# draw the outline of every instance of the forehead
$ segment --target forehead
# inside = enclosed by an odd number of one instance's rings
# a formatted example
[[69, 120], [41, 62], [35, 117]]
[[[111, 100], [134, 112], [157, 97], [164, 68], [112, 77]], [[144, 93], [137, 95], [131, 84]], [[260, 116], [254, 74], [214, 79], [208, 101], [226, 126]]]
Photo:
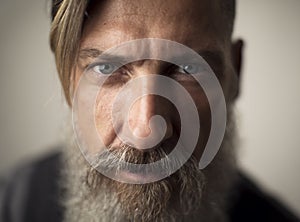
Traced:
[[160, 38], [167, 39], [181, 43], [193, 48], [200, 44], [206, 47], [216, 46], [222, 37], [222, 30], [220, 10], [217, 0], [151, 0], [112, 0], [108, 1], [96, 1], [91, 6], [88, 12], [89, 16], [84, 25], [83, 34], [81, 44], [82, 47], [96, 45], [104, 49], [112, 47], [125, 41], [141, 38]]

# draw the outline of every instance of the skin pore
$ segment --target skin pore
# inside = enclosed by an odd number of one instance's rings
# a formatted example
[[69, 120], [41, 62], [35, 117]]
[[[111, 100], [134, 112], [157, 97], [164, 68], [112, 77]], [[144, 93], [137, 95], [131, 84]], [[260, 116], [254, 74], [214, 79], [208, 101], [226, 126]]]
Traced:
[[[192, 221], [201, 218], [205, 221], [226, 221], [223, 204], [226, 192], [229, 188], [233, 180], [232, 175], [234, 171], [234, 152], [232, 146], [231, 106], [237, 94], [238, 80], [233, 64], [239, 66], [239, 62], [232, 62], [231, 53], [240, 52], [240, 47], [231, 45], [230, 37], [225, 30], [224, 18], [217, 0], [209, 1], [205, 0], [197, 1], [170, 0], [160, 1], [135, 0], [131, 1], [112, 0], [108, 1], [94, 2], [88, 12], [88, 17], [85, 22], [79, 50], [78, 62], [74, 67], [76, 75], [73, 84], [77, 85], [86, 68], [95, 61], [101, 52], [127, 41], [144, 38], [158, 38], [171, 40], [187, 46], [199, 53], [208, 63], [214, 71], [221, 84], [228, 107], [228, 127], [222, 147], [212, 164], [202, 172], [196, 168], [209, 135], [211, 119], [208, 101], [201, 87], [195, 85], [187, 74], [161, 61], [147, 60], [127, 64], [109, 83], [102, 88], [96, 100], [95, 119], [97, 128], [106, 146], [115, 148], [120, 154], [124, 147], [114, 130], [111, 117], [112, 105], [119, 90], [126, 83], [143, 75], [151, 75], [155, 73], [162, 75], [166, 73], [184, 87], [192, 97], [197, 108], [201, 122], [201, 132], [192, 160], [185, 165], [181, 171], [162, 181], [144, 185], [121, 184], [115, 181], [111, 181], [90, 168], [80, 155], [72, 151], [66, 155], [69, 159], [67, 184], [73, 184], [66, 202], [66, 221], [81, 218], [81, 221], [121, 221], [125, 220], [144, 221], [162, 221], [183, 220]], [[147, 95], [137, 101], [131, 108], [128, 119], [131, 130], [137, 135], [142, 137], [150, 134], [148, 123], [152, 115], [160, 115], [166, 120], [167, 130], [163, 140], [166, 150], [171, 149], [180, 134], [180, 118], [173, 105], [165, 99], [152, 95]], [[130, 144], [131, 148], [130, 154], [134, 157], [144, 153], [137, 144]], [[82, 185], [84, 177], [90, 178], [91, 182]], [[82, 190], [75, 200], [71, 198], [78, 190]], [[74, 173], [81, 174], [81, 183], [77, 178]], [[94, 67], [93, 72], [97, 73], [97, 67]], [[192, 216], [183, 215], [184, 211]], [[145, 87], [152, 85], [145, 82]], [[187, 209], [181, 210], [185, 204]], [[133, 158], [133, 162], [139, 160]], [[148, 205], [143, 204], [147, 201]]]

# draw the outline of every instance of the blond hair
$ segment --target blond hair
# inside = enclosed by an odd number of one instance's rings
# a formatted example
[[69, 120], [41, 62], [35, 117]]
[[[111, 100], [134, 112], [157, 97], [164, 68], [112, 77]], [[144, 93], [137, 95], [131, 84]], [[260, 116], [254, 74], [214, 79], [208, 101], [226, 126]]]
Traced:
[[72, 79], [74, 78], [74, 69], [73, 67], [77, 59], [78, 50], [80, 42], [84, 19], [84, 16], [88, 2], [88, 0], [65, 0], [61, 1], [53, 1], [53, 6], [51, 7], [56, 7], [57, 11], [53, 15], [53, 20], [51, 25], [50, 38], [50, 47], [54, 54], [55, 58], [56, 66], [59, 76], [64, 92], [65, 97], [68, 104], [71, 105], [71, 96], [73, 89], [72, 85], [70, 84]]

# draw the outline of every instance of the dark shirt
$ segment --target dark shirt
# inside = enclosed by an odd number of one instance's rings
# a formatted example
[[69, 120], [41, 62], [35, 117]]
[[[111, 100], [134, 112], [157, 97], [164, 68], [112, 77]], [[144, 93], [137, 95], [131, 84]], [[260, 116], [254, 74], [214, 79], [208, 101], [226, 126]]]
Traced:
[[[17, 170], [6, 187], [2, 197], [2, 203], [0, 206], [0, 222], [58, 222], [62, 221], [63, 211], [63, 207], [59, 204], [61, 196], [64, 192], [60, 189], [59, 182], [59, 170], [61, 169], [60, 160], [61, 154], [57, 153], [43, 159], [25, 166]], [[231, 207], [227, 210], [231, 222], [299, 222], [297, 218], [275, 199], [264, 193], [251, 181], [245, 175], [241, 174], [230, 196], [229, 202]]]

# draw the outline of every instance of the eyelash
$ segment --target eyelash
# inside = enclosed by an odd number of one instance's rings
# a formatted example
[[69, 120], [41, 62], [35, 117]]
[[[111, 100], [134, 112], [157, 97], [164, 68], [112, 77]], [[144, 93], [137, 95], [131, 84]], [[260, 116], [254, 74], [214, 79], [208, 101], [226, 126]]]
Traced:
[[[113, 75], [119, 73], [120, 70], [124, 70], [126, 68], [127, 70], [125, 71], [129, 71], [128, 70], [126, 66], [121, 64], [109, 63], [102, 62], [100, 63], [94, 63], [89, 65], [86, 70], [89, 71], [94, 70], [92, 71], [99, 74], [108, 75]], [[206, 68], [199, 64], [191, 63], [187, 63], [179, 66], [175, 65], [171, 65], [168, 69], [167, 73], [170, 73], [175, 71], [173, 70], [177, 70], [174, 72], [178, 73], [185, 74], [195, 74], [203, 71], [207, 69]], [[106, 65], [113, 65], [114, 67], [111, 71], [111, 72], [106, 73], [102, 73], [95, 71], [95, 68], [99, 66], [103, 66]], [[196, 71], [190, 73], [186, 71], [184, 67], [189, 67], [192, 66], [196, 66]]]

